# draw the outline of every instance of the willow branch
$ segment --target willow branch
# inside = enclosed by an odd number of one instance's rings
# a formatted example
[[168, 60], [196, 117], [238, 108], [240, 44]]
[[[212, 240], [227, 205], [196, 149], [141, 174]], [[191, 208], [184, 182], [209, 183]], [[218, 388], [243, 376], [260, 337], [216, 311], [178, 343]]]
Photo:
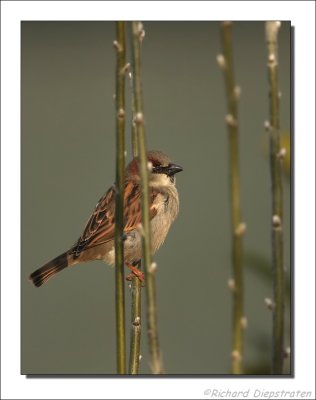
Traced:
[[117, 358], [117, 374], [126, 374], [126, 360], [125, 315], [124, 277], [124, 254], [123, 231], [123, 216], [124, 180], [125, 158], [125, 62], [125, 46], [125, 22], [116, 22], [116, 40], [113, 42], [117, 52], [116, 73], [116, 164], [116, 198], [115, 221], [115, 272], [116, 294], [116, 328]]
[[132, 60], [134, 84], [135, 114], [135, 120], [137, 132], [137, 136], [138, 154], [140, 162], [140, 171], [142, 191], [141, 203], [142, 213], [142, 225], [140, 229], [142, 233], [142, 242], [143, 256], [145, 275], [146, 297], [147, 309], [147, 326], [151, 369], [154, 374], [159, 374], [163, 372], [158, 336], [157, 317], [156, 296], [154, 270], [152, 261], [151, 250], [151, 236], [149, 214], [148, 160], [147, 162], [146, 140], [144, 121], [144, 113], [141, 74], [141, 43], [144, 36], [144, 32], [142, 24], [134, 21], [132, 24], [132, 50], [133, 55]]
[[280, 96], [278, 78], [278, 33], [280, 26], [280, 21], [274, 21], [272, 22], [266, 22], [266, 38], [268, 53], [268, 73], [269, 87], [270, 109], [270, 120], [268, 124], [268, 130], [270, 134], [270, 166], [272, 197], [272, 218], [271, 222], [272, 232], [272, 259], [274, 295], [273, 320], [273, 349], [272, 374], [283, 374], [284, 348], [284, 306], [285, 284], [283, 260], [283, 202], [282, 173], [281, 169], [282, 153], [280, 150], [280, 125], [279, 121], [280, 109]]
[[243, 247], [242, 238], [246, 227], [241, 218], [240, 193], [239, 153], [238, 138], [239, 134], [238, 129], [238, 102], [240, 94], [240, 89], [235, 83], [233, 63], [232, 36], [232, 26], [231, 22], [222, 22], [221, 29], [222, 54], [218, 56], [218, 62], [223, 72], [226, 90], [227, 104], [228, 113], [226, 116], [226, 121], [228, 133], [230, 167], [230, 190], [231, 212], [232, 240], [232, 269], [233, 277], [230, 285], [233, 296], [233, 331], [232, 356], [232, 372], [240, 375], [243, 371], [243, 348], [245, 321], [244, 313], [243, 264]]
[[130, 80], [132, 89], [132, 117], [133, 115], [132, 124], [132, 149], [133, 157], [137, 157], [138, 155], [138, 144], [137, 129], [135, 117], [136, 113], [135, 110], [135, 94], [133, 90], [133, 75], [131, 72], [130, 76]]
[[[133, 276], [131, 284], [131, 322], [130, 345], [129, 372], [131, 374], [138, 374], [139, 372], [140, 361], [141, 357], [140, 353], [141, 333], [141, 304], [142, 284], [140, 280], [135, 276]], [[137, 133], [135, 119], [135, 97], [132, 89], [132, 147], [133, 157], [137, 157], [138, 153], [137, 144]], [[130, 78], [131, 86], [133, 89], [133, 76], [130, 72]], [[141, 262], [139, 262], [138, 268], [141, 269]]]
[[141, 324], [141, 297], [142, 283], [138, 277], [134, 276], [132, 279], [132, 301], [131, 324], [131, 334], [130, 349], [129, 372], [131, 374], [139, 374], [139, 369], [141, 354], [140, 356]]

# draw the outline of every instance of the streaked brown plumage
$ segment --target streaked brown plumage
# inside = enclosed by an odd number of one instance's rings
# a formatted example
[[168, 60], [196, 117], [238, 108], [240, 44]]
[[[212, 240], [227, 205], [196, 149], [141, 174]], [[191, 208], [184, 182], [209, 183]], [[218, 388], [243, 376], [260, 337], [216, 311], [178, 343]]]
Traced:
[[[99, 201], [90, 217], [82, 234], [76, 243], [69, 250], [55, 258], [31, 274], [30, 279], [35, 285], [39, 287], [58, 272], [69, 266], [93, 260], [102, 260], [111, 265], [115, 263], [114, 237], [115, 233], [115, 186], [112, 186]], [[163, 242], [169, 230], [171, 224], [177, 216], [179, 209], [178, 193], [175, 184], [175, 173], [182, 171], [182, 167], [171, 163], [170, 158], [160, 151], [149, 151], [147, 155], [148, 161], [152, 163], [152, 172], [149, 178], [150, 204], [149, 210], [151, 223], [151, 239], [152, 253], [156, 252]], [[134, 267], [142, 257], [141, 237], [138, 228], [141, 221], [141, 209], [140, 202], [141, 192], [138, 159], [134, 158], [125, 169], [124, 200], [124, 262], [133, 272], [138, 274]]]

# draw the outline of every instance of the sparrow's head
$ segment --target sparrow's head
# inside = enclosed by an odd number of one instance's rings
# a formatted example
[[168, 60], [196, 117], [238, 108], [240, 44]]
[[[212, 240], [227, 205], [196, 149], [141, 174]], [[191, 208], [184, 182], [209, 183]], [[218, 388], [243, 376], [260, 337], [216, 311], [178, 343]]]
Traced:
[[[156, 184], [167, 185], [171, 183], [174, 184], [175, 182], [175, 174], [182, 171], [183, 169], [182, 167], [176, 164], [172, 163], [170, 159], [167, 155], [160, 151], [151, 150], [147, 152], [147, 157], [149, 165], [151, 169], [150, 180], [150, 184]], [[130, 163], [127, 168], [129, 174], [139, 177], [140, 173], [139, 170], [138, 159], [134, 158]]]

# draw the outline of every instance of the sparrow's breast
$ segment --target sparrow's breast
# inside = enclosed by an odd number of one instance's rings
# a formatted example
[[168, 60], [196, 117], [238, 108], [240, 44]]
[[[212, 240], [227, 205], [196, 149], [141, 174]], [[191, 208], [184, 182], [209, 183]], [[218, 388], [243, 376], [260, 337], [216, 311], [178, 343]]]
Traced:
[[[163, 243], [167, 235], [171, 225], [179, 211], [179, 203], [178, 194], [176, 189], [174, 186], [165, 188], [156, 196], [154, 205], [157, 207], [157, 214], [152, 219], [150, 223], [151, 229], [151, 241], [152, 255], [156, 252]], [[126, 264], [131, 264], [141, 259], [142, 257], [142, 241], [140, 232], [138, 230], [134, 230], [127, 233], [124, 243], [124, 259]], [[109, 251], [104, 258], [106, 262], [113, 265], [115, 262], [115, 257], [114, 244], [112, 241], [112, 251]]]
[[158, 210], [156, 215], [151, 221], [151, 232], [152, 252], [155, 253], [163, 243], [167, 235], [171, 225], [177, 216], [179, 211], [179, 203], [178, 194], [175, 186], [168, 187], [170, 188], [165, 188], [157, 197], [156, 201]]

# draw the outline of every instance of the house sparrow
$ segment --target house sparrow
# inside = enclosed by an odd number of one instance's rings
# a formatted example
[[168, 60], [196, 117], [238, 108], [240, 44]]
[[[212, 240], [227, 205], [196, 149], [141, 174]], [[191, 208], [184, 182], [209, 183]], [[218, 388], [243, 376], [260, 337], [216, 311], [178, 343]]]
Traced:
[[[111, 265], [115, 265], [115, 186], [113, 185], [99, 201], [90, 217], [82, 234], [76, 243], [69, 250], [55, 258], [31, 274], [29, 278], [38, 288], [58, 272], [69, 266], [88, 261], [97, 260], [102, 260]], [[164, 241], [171, 225], [179, 212], [179, 201], [178, 194], [175, 184], [175, 174], [183, 170], [179, 165], [171, 163], [169, 157], [160, 151], [148, 151], [147, 157], [152, 166], [152, 170], [149, 176], [149, 187], [150, 203], [149, 208], [151, 232], [151, 247], [153, 255]], [[141, 234], [138, 228], [142, 220], [141, 209], [141, 188], [139, 166], [139, 160], [135, 157], [125, 169], [124, 198], [124, 262], [138, 278], [143, 279], [141, 271], [136, 267], [142, 256], [142, 249]]]

